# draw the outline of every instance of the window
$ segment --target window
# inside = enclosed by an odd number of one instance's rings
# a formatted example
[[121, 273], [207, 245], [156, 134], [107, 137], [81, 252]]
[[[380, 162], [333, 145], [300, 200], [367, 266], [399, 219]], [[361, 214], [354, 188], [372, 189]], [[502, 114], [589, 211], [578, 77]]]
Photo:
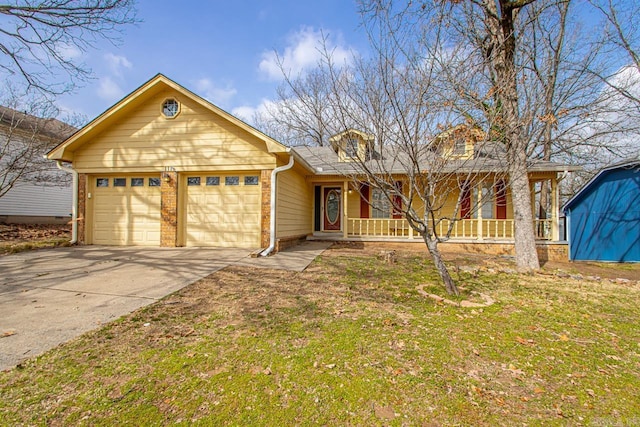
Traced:
[[349, 138], [346, 140], [345, 151], [345, 157], [353, 159], [358, 157], [358, 140], [355, 138]]
[[225, 185], [230, 186], [234, 186], [239, 185], [239, 177], [237, 176], [229, 176], [225, 177]]
[[151, 188], [152, 187], [160, 186], [160, 178], [149, 178], [148, 180], [148, 184]]
[[96, 187], [108, 187], [109, 185], [109, 179], [107, 178], [97, 178], [96, 183]]
[[126, 185], [126, 178], [115, 178], [114, 177], [113, 182], [114, 187], [125, 187]]
[[[479, 208], [483, 219], [494, 219], [494, 196], [493, 183], [482, 183], [480, 190], [480, 204]], [[478, 206], [478, 199], [477, 188], [473, 192], [473, 206]], [[478, 218], [478, 213], [477, 208], [473, 214], [473, 218]]]
[[206, 177], [206, 185], [209, 186], [216, 186], [220, 185], [220, 177], [214, 176], [209, 176], [211, 177]]
[[142, 178], [131, 178], [131, 187], [135, 187], [144, 186], [144, 179]]
[[164, 116], [168, 118], [172, 118], [176, 116], [179, 112], [179, 106], [178, 102], [174, 99], [169, 99], [165, 100], [162, 106], [162, 112]]
[[375, 188], [372, 191], [371, 201], [372, 211], [372, 218], [390, 218], [390, 203], [385, 194], [382, 190]]
[[258, 185], [259, 183], [259, 177], [257, 176], [245, 176], [244, 179], [244, 185]]
[[199, 186], [201, 183], [201, 178], [199, 177], [188, 177], [187, 180], [187, 185], [190, 186]]
[[466, 152], [466, 141], [462, 138], [458, 138], [454, 140], [453, 151], [453, 153], [457, 155], [464, 155]]

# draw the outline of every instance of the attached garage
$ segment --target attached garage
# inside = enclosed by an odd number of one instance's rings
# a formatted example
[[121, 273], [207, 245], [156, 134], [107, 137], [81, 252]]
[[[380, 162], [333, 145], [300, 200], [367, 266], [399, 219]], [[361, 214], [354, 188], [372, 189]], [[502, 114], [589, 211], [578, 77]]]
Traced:
[[89, 185], [90, 191], [89, 205], [92, 212], [91, 229], [92, 243], [104, 245], [123, 245], [160, 246], [161, 195], [160, 186], [160, 175], [139, 175], [97, 176], [91, 176]]
[[186, 189], [186, 201], [185, 242], [186, 246], [244, 247], [251, 248], [260, 247], [261, 229], [261, 193], [259, 172], [247, 174], [231, 174], [225, 175], [210, 173], [185, 176], [183, 181]]
[[271, 172], [291, 161], [291, 154], [288, 148], [162, 75], [157, 75], [99, 116], [49, 153], [49, 159], [70, 163], [77, 191], [76, 210], [73, 214], [74, 238], [81, 244], [159, 246], [163, 247], [194, 246], [268, 248], [275, 233], [275, 221], [271, 221]]

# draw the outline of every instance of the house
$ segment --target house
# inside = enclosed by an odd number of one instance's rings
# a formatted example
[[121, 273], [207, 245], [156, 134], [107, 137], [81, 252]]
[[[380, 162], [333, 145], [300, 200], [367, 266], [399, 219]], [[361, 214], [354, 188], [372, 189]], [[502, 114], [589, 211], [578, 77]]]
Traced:
[[1, 149], [0, 160], [0, 223], [29, 223], [44, 224], [69, 222], [71, 213], [72, 195], [71, 181], [67, 174], [57, 169], [54, 164], [43, 159], [46, 152], [72, 134], [76, 129], [55, 119], [44, 119], [0, 105], [0, 145]]
[[640, 157], [621, 162], [602, 169], [567, 202], [563, 208], [566, 215], [569, 245], [569, 255], [571, 260], [585, 260], [619, 262], [640, 262]]
[[[359, 156], [389, 168], [397, 192], [404, 192], [402, 169], [395, 169], [403, 159], [389, 147], [377, 147], [372, 135], [353, 129], [335, 135], [327, 147], [286, 147], [159, 73], [48, 153], [50, 159], [71, 165], [77, 189], [77, 228], [74, 233], [81, 244], [169, 246], [218, 246], [279, 249], [303, 239], [368, 240], [420, 241], [400, 213], [371, 186], [354, 183], [355, 159]], [[463, 192], [463, 208], [453, 223], [452, 240], [464, 242], [499, 242], [512, 245], [514, 224], [509, 191], [504, 180], [487, 181], [478, 186], [467, 180], [464, 188], [455, 189]], [[470, 176], [472, 171], [463, 169], [470, 159], [482, 159], [485, 173], [501, 165], [501, 159], [491, 155], [497, 144], [481, 144], [449, 138], [443, 141], [441, 150], [454, 150], [458, 158], [446, 167], [452, 176], [460, 171]], [[558, 241], [557, 178], [569, 167], [548, 162], [531, 165], [529, 176], [532, 181], [551, 181], [555, 214], [545, 222], [543, 241]], [[480, 198], [491, 199], [478, 210], [472, 209]], [[450, 213], [452, 206], [443, 206], [443, 213]], [[429, 156], [442, 156], [437, 151]]]

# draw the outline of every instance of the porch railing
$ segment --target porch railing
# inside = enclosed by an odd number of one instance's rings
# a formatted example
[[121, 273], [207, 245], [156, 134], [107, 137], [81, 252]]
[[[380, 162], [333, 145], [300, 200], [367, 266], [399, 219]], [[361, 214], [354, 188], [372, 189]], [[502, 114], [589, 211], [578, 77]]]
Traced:
[[373, 237], [399, 237], [412, 238], [414, 237], [414, 233], [406, 219], [379, 219], [357, 218], [348, 218], [348, 228], [347, 233], [352, 236]]
[[534, 222], [536, 237], [537, 239], [546, 240], [552, 240], [552, 227], [553, 219], [539, 219]]
[[[515, 224], [513, 219], [469, 219], [454, 221], [443, 219], [437, 225], [436, 230], [440, 236], [445, 236], [451, 226], [450, 239], [483, 239], [510, 240], [514, 238]], [[348, 218], [347, 222], [348, 226], [347, 234], [351, 236], [362, 237], [420, 238], [411, 228], [406, 219], [381, 219], [359, 218]], [[552, 234], [552, 219], [536, 220], [534, 224], [537, 239], [551, 240]]]

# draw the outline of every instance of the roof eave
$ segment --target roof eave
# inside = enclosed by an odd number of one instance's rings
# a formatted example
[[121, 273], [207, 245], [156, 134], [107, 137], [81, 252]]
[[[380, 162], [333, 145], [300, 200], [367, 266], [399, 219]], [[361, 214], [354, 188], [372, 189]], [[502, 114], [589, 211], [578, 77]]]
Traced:
[[634, 160], [625, 161], [606, 167], [601, 170], [592, 178], [571, 198], [564, 204], [561, 210], [566, 213], [578, 199], [580, 199], [600, 178], [604, 174], [616, 169], [624, 168], [629, 166], [636, 165], [640, 166], [640, 159], [632, 159]]

